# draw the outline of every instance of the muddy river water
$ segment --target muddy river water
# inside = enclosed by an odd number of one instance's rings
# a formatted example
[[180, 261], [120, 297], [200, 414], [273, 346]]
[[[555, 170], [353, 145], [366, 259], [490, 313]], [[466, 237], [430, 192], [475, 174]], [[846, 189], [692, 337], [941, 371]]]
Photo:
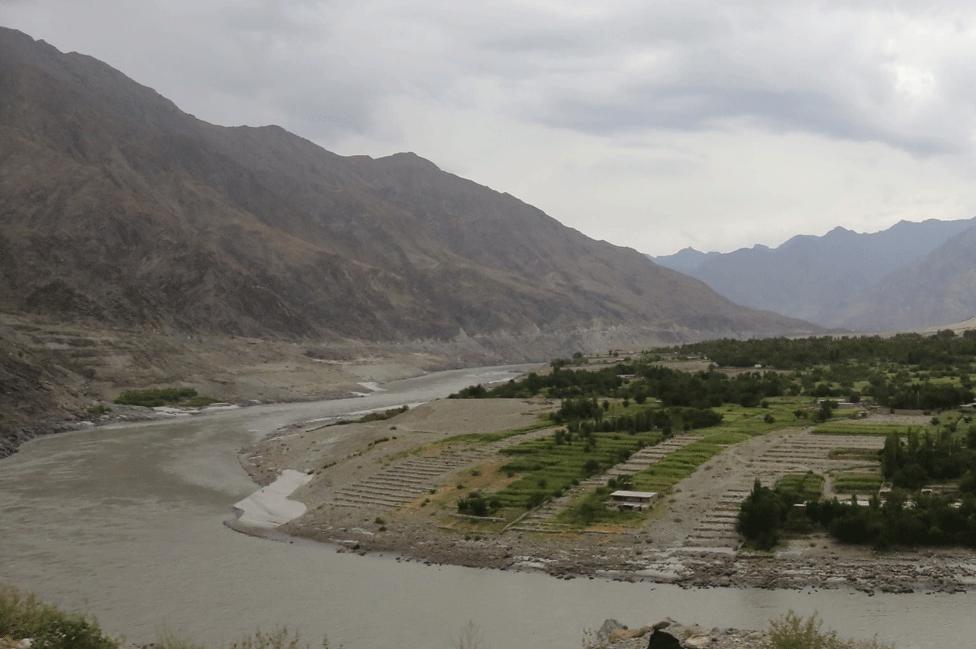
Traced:
[[325, 545], [268, 541], [236, 533], [222, 525], [232, 504], [255, 489], [237, 462], [237, 450], [285, 423], [442, 397], [468, 384], [504, 378], [519, 368], [503, 367], [440, 372], [384, 385], [385, 390], [354, 399], [253, 407], [150, 423], [120, 425], [42, 438], [25, 445], [19, 453], [0, 462], [0, 581], [28, 589], [60, 605], [93, 613], [108, 630], [145, 643], [166, 629], [213, 644], [228, 642], [247, 630], [287, 625], [313, 640], [327, 633], [333, 644], [352, 649], [448, 649], [466, 621], [476, 622], [492, 649], [571, 649], [579, 646], [583, 630], [613, 616], [628, 624], [650, 623], [666, 616], [712, 626], [764, 627], [768, 619], [790, 609], [806, 614], [816, 611], [843, 635], [896, 641], [901, 649], [976, 647], [976, 597], [972, 594], [867, 595], [843, 590], [804, 592], [720, 588], [696, 590], [585, 579], [566, 581], [539, 574], [420, 565], [388, 557], [341, 554]]

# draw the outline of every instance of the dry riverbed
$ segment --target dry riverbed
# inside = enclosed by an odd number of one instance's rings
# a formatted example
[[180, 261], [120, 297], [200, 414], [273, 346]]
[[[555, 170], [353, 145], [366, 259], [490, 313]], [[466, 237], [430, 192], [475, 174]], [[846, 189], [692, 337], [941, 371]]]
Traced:
[[848, 587], [867, 592], [953, 592], [971, 590], [976, 582], [976, 553], [966, 550], [876, 553], [871, 549], [841, 545], [822, 535], [790, 541], [773, 554], [743, 550], [734, 533], [734, 512], [756, 476], [769, 480], [804, 465], [819, 471], [844, 470], [849, 464], [829, 456], [831, 448], [874, 447], [881, 440], [862, 436], [813, 435], [808, 429], [789, 429], [761, 435], [727, 448], [682, 481], [641, 525], [595, 528], [585, 532], [535, 533], [513, 529], [478, 530], [456, 514], [455, 501], [473, 489], [498, 490], [508, 478], [498, 468], [510, 458], [500, 453], [504, 447], [553, 432], [539, 418], [555, 405], [542, 399], [436, 400], [382, 421], [336, 425], [332, 421], [304, 422], [283, 429], [243, 453], [241, 462], [256, 482], [267, 486], [285, 469], [306, 472], [311, 478], [288, 497], [306, 504], [305, 513], [277, 528], [277, 532], [338, 545], [338, 552], [380, 552], [395, 555], [398, 559], [509, 570], [538, 570], [563, 578], [598, 577], [699, 587], [722, 586], [799, 589]]

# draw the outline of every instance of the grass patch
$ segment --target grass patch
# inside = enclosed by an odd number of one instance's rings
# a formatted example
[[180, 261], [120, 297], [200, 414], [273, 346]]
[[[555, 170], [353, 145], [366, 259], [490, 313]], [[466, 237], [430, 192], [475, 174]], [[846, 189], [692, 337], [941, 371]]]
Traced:
[[653, 491], [663, 494], [670, 491], [673, 486], [690, 475], [700, 466], [729, 446], [750, 439], [750, 434], [734, 431], [719, 431], [705, 436], [700, 440], [692, 443], [670, 454], [649, 468], [634, 475], [633, 480], [634, 490]]
[[791, 494], [795, 495], [798, 501], [803, 502], [814, 500], [818, 500], [822, 494], [825, 481], [822, 475], [811, 472], [801, 473], [787, 474], [775, 483], [774, 488], [777, 491], [784, 494]]
[[[3, 639], [33, 639], [32, 646], [38, 649], [123, 649], [123, 642], [107, 635], [94, 619], [75, 613], [68, 613], [41, 601], [33, 595], [23, 593], [10, 587], [0, 586], [0, 646], [4, 646]], [[283, 628], [270, 632], [257, 632], [225, 646], [226, 649], [311, 649], [311, 645], [302, 641], [296, 633]], [[174, 634], [164, 633], [152, 646], [158, 649], [208, 649], [205, 645], [186, 640]], [[327, 649], [331, 646], [326, 639], [318, 646]]]
[[836, 475], [833, 480], [833, 488], [836, 493], [843, 494], [868, 494], [875, 493], [880, 489], [882, 482], [882, 478], [878, 473], [858, 472], [847, 472]]
[[599, 487], [582, 497], [569, 508], [559, 514], [556, 521], [583, 528], [597, 523], [626, 524], [636, 523], [644, 519], [641, 512], [631, 511], [621, 511], [607, 506], [606, 502], [611, 492], [610, 487]]
[[190, 407], [202, 407], [217, 401], [207, 396], [199, 395], [194, 388], [155, 388], [154, 389], [132, 390], [122, 392], [113, 402], [117, 404], [150, 407], [158, 407], [168, 405]]
[[808, 409], [811, 401], [807, 398], [785, 397], [774, 397], [765, 400], [767, 407], [745, 407], [734, 404], [727, 404], [715, 410], [723, 415], [721, 429], [725, 430], [753, 435], [761, 434], [775, 430], [803, 425], [806, 420], [797, 418], [796, 411], [804, 411]]
[[33, 646], [48, 649], [118, 649], [120, 645], [102, 631], [96, 621], [80, 614], [66, 613], [32, 596], [7, 587], [0, 587], [0, 638], [7, 637], [15, 639], [33, 638]]
[[883, 644], [875, 640], [865, 641], [846, 641], [841, 639], [833, 632], [823, 631], [820, 619], [815, 614], [809, 618], [802, 618], [791, 611], [782, 618], [772, 621], [768, 632], [770, 649], [894, 649], [892, 645]]
[[615, 432], [611, 433], [594, 433], [589, 440], [578, 437], [567, 443], [557, 444], [553, 437], [528, 441], [501, 451], [513, 458], [501, 468], [507, 475], [519, 475], [518, 479], [494, 495], [502, 508], [522, 510], [538, 506], [547, 500], [560, 495], [586, 477], [599, 473], [624, 460], [641, 448], [658, 443], [662, 436], [656, 432], [632, 434]]

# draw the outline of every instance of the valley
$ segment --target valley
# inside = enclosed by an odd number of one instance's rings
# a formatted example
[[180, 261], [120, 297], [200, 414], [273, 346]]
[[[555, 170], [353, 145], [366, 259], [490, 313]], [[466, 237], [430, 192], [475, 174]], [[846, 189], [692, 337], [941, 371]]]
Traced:
[[[858, 588], [869, 592], [968, 591], [976, 581], [976, 552], [952, 545], [918, 554], [908, 547], [878, 549], [847, 544], [807, 523], [802, 533], [788, 533], [771, 553], [744, 543], [736, 524], [755, 481], [784, 492], [800, 489], [806, 498], [863, 503], [876, 496], [885, 481], [878, 458], [889, 436], [964, 434], [973, 417], [951, 407], [934, 418], [915, 409], [881, 406], [905, 397], [862, 380], [881, 366], [863, 359], [861, 369], [849, 362], [765, 372], [730, 369], [690, 373], [645, 360], [586, 358], [583, 365], [554, 364], [549, 371], [485, 390], [465, 389], [456, 398], [432, 402], [380, 422], [288, 427], [247, 451], [243, 463], [255, 480], [267, 485], [285, 468], [306, 472], [311, 479], [290, 497], [307, 505], [308, 512], [279, 528], [285, 533], [340, 545], [350, 552], [390, 552], [429, 562], [544, 571], [557, 576], [595, 576], [697, 586]], [[646, 511], [620, 511], [606, 504], [615, 488], [656, 494]], [[953, 338], [964, 383], [972, 379], [970, 336]], [[680, 384], [698, 381], [692, 400], [733, 399], [707, 408], [684, 404]], [[755, 347], [787, 356], [805, 343], [757, 342]], [[875, 358], [892, 359], [899, 343], [876, 338]], [[855, 402], [826, 409], [832, 394], [858, 392]], [[712, 351], [748, 351], [750, 343], [727, 342]], [[664, 365], [696, 367], [696, 361], [668, 361]], [[933, 373], [911, 364], [900, 371]], [[845, 344], [820, 339], [824, 349]], [[973, 396], [960, 391], [957, 407]], [[889, 359], [880, 365], [896, 375]], [[941, 371], [958, 377], [951, 364]], [[941, 341], [930, 339], [931, 354]], [[809, 382], [812, 373], [827, 382]]]

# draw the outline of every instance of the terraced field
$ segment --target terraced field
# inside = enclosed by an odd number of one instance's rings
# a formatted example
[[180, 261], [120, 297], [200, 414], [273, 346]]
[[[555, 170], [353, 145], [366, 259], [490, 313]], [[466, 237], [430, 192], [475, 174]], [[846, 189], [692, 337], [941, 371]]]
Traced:
[[795, 494], [802, 501], [806, 501], [818, 499], [823, 492], [825, 481], [823, 476], [812, 471], [804, 473], [793, 473], [785, 475], [777, 481], [774, 486], [777, 491], [786, 492]]
[[910, 426], [902, 424], [886, 423], [875, 423], [868, 420], [856, 421], [846, 420], [828, 422], [816, 427], [813, 432], [818, 435], [856, 435], [884, 437], [891, 434], [906, 435], [913, 431], [924, 432], [931, 427], [925, 426]]
[[833, 491], [837, 494], [854, 494], [870, 496], [876, 493], [881, 486], [883, 481], [882, 477], [878, 471], [867, 471], [862, 470], [856, 471], [841, 472], [832, 477], [832, 483]]
[[661, 434], [657, 432], [630, 434], [622, 433], [594, 433], [591, 443], [578, 438], [571, 442], [558, 444], [552, 436], [530, 440], [500, 451], [512, 458], [501, 470], [521, 476], [517, 480], [494, 495], [503, 509], [525, 510], [541, 505], [548, 498], [561, 496], [570, 488], [585, 480], [629, 459], [633, 455], [642, 449], [657, 443], [661, 440]]
[[[718, 455], [708, 475], [697, 474], [683, 486], [687, 488], [679, 495], [671, 507], [681, 515], [670, 519], [687, 532], [674, 541], [678, 546], [716, 551], [731, 551], [739, 546], [739, 538], [735, 526], [741, 501], [748, 495], [756, 478], [764, 484], [797, 487], [810, 494], [823, 488], [829, 490], [830, 474], [854, 469], [865, 465], [865, 460], [831, 457], [836, 447], [875, 453], [881, 448], [884, 438], [875, 436], [816, 435], [807, 430], [777, 433], [766, 439], [760, 438], [732, 447], [733, 451]], [[810, 478], [809, 471], [816, 475]]]

